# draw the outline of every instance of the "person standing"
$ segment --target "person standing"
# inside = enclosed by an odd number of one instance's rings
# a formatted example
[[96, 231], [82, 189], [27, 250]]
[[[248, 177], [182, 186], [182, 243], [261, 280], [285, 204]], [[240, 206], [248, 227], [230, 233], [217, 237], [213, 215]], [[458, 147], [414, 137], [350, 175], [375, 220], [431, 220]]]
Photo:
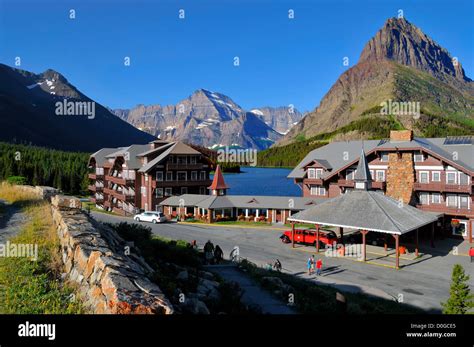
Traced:
[[322, 259], [318, 259], [316, 263], [316, 270], [317, 268], [316, 272], [317, 276], [320, 276], [321, 274], [323, 263], [322, 264]]
[[474, 247], [471, 247], [469, 250], [470, 262], [473, 263], [474, 261]]

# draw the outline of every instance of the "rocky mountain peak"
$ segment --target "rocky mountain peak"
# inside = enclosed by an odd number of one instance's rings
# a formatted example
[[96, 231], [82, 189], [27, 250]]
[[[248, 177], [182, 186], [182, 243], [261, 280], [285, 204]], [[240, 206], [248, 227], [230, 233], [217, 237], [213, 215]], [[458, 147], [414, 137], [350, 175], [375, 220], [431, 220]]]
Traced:
[[366, 45], [363, 50], [360, 56], [359, 63], [369, 61], [375, 62], [383, 60], [389, 60], [427, 72], [436, 77], [443, 80], [450, 76], [462, 81], [471, 81], [466, 76], [460, 62], [453, 58], [446, 49], [442, 47], [425, 34], [417, 27], [404, 18], [389, 18], [384, 25]]

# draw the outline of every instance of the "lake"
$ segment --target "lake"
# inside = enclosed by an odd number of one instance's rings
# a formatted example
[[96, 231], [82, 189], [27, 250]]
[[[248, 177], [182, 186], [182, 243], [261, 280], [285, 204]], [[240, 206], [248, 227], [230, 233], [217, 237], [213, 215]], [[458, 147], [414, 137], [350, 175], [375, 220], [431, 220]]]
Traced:
[[224, 173], [224, 178], [226, 183], [230, 188], [228, 192], [229, 195], [255, 195], [278, 196], [302, 196], [301, 190], [298, 186], [294, 184], [292, 179], [288, 179], [287, 176], [291, 171], [291, 169], [281, 168], [269, 168], [247, 167], [241, 167], [242, 173]]

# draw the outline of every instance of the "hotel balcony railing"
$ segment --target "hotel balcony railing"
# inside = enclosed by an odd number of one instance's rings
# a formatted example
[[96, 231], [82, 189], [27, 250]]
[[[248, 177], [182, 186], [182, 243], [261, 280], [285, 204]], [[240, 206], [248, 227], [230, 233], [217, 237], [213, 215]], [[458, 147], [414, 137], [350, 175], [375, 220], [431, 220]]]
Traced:
[[[346, 187], [353, 188], [355, 185], [355, 181], [353, 180], [338, 179], [337, 184], [341, 187]], [[384, 181], [372, 181], [371, 184], [372, 188], [375, 189], [380, 189], [384, 190], [386, 186], [386, 182]]]
[[187, 163], [167, 163], [166, 168], [166, 170], [170, 171], [171, 170], [200, 170], [203, 168], [203, 164], [201, 163], [193, 163], [195, 164]]
[[212, 184], [212, 180], [182, 180], [178, 181], [174, 180], [175, 181], [157, 181], [153, 180], [152, 184], [152, 188], [161, 187], [179, 187], [202, 186], [206, 186], [206, 188]]
[[104, 188], [104, 193], [114, 197], [122, 201], [134, 201], [135, 197], [135, 194], [126, 193], [114, 190], [110, 188]]
[[105, 178], [107, 181], [118, 184], [124, 185], [133, 183], [135, 180], [134, 178], [126, 177], [116, 177], [108, 175], [106, 175]]
[[429, 183], [415, 182], [414, 189], [418, 191], [427, 191], [442, 192], [465, 193], [472, 194], [472, 184], [447, 184], [443, 182], [431, 182]]
[[305, 178], [303, 181], [304, 184], [323, 185], [323, 179], [319, 178]]
[[89, 191], [96, 191], [96, 186], [94, 185], [89, 185], [88, 188]]
[[427, 205], [417, 204], [416, 207], [422, 210], [431, 212], [435, 212], [444, 213], [452, 215], [469, 215], [474, 216], [474, 212], [473, 208], [469, 209], [466, 207], [458, 207], [446, 206], [444, 202], [440, 204], [435, 204]]

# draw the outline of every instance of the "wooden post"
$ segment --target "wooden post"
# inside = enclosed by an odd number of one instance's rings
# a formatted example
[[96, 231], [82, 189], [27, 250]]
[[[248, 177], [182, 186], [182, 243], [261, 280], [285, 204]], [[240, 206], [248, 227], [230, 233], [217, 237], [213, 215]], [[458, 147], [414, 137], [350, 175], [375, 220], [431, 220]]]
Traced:
[[416, 231], [415, 248], [415, 254], [417, 258], [419, 254], [419, 238], [418, 236], [419, 232], [419, 228], [417, 228]]
[[315, 225], [316, 231], [316, 252], [319, 253], [319, 227], [321, 227], [317, 224]]
[[385, 235], [384, 240], [384, 250], [387, 251], [388, 247], [388, 242], [387, 238], [388, 240], [388, 235]]
[[292, 248], [294, 248], [295, 231], [295, 223], [293, 222], [291, 222], [292, 228]]
[[434, 236], [435, 230], [434, 226], [435, 228], [435, 223], [432, 223], [431, 228], [431, 247], [433, 248], [435, 247], [434, 242]]
[[343, 228], [341, 227], [337, 228], [339, 229], [340, 238], [341, 240], [341, 242], [344, 246], [344, 242], [343, 237], [344, 236], [343, 232]]
[[366, 262], [366, 235], [368, 231], [364, 230], [361, 230], [362, 235], [363, 247], [363, 261]]
[[399, 235], [393, 235], [393, 236], [395, 239], [396, 255], [396, 269], [399, 269]]

